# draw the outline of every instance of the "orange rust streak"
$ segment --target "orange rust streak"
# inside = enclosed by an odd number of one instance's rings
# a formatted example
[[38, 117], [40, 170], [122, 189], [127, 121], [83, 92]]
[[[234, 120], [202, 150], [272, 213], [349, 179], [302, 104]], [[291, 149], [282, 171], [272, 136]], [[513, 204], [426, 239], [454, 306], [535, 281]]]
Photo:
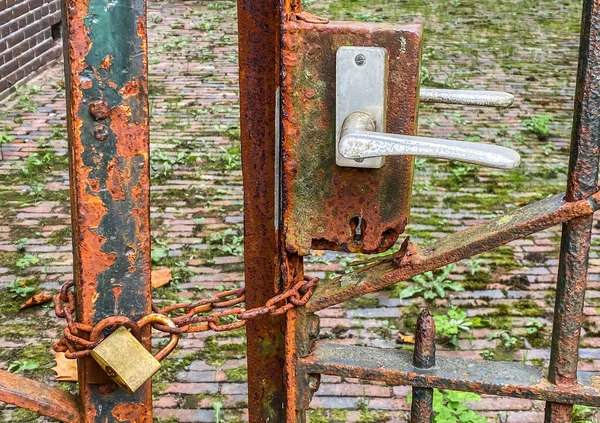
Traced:
[[125, 158], [129, 158], [141, 154], [147, 157], [147, 139], [148, 129], [147, 122], [143, 122], [135, 123], [131, 122], [131, 110], [127, 105], [122, 104], [111, 110], [111, 128], [117, 139], [117, 155]]
[[109, 55], [105, 57], [101, 64], [101, 68], [106, 69], [108, 69], [112, 64], [112, 57], [113, 56]]
[[125, 194], [124, 194], [119, 163], [119, 161], [116, 156], [108, 166], [108, 170], [109, 178], [106, 183], [108, 191], [110, 192], [114, 201], [123, 200], [125, 199]]

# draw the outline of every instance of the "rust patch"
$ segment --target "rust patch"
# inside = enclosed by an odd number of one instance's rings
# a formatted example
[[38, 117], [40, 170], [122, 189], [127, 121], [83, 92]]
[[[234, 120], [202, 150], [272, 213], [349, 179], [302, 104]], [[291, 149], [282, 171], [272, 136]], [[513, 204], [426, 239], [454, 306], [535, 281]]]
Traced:
[[116, 406], [113, 410], [112, 414], [119, 422], [140, 423], [152, 423], [152, 415], [151, 411], [146, 408], [143, 404], [131, 403], [121, 403]]

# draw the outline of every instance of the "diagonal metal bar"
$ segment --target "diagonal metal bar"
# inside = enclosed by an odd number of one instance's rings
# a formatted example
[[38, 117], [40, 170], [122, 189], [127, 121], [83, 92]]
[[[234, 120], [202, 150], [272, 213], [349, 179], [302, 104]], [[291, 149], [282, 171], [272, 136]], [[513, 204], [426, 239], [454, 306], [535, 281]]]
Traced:
[[477, 360], [437, 355], [435, 367], [427, 369], [419, 368], [413, 365], [413, 356], [411, 352], [394, 349], [348, 346], [319, 342], [311, 355], [298, 361], [299, 370], [309, 374], [315, 373], [380, 381], [390, 385], [408, 385], [416, 387], [458, 390], [483, 394], [566, 403], [574, 403], [596, 407], [600, 406], [600, 372], [578, 372], [580, 385], [566, 387], [549, 383], [543, 374], [542, 368], [516, 363]]
[[399, 252], [334, 280], [318, 285], [312, 297], [306, 306], [309, 311], [317, 311], [368, 293], [377, 291], [398, 282], [406, 280], [414, 276], [489, 250], [564, 222], [584, 216], [590, 216], [600, 208], [600, 192], [578, 201], [566, 202], [563, 194], [551, 197], [516, 210], [512, 212], [447, 236], [429, 247], [420, 249], [407, 240]]
[[[597, 191], [600, 147], [600, 65], [600, 0], [584, 0], [583, 7], [578, 77], [575, 99], [575, 109], [566, 200], [570, 202], [576, 202]], [[561, 387], [567, 387], [577, 383], [578, 350], [587, 280], [589, 251], [593, 221], [593, 216], [583, 216], [565, 223], [563, 225], [555, 304], [551, 354], [548, 377], [549, 381]], [[545, 419], [546, 423], [567, 423], [572, 421], [572, 406], [547, 403]]]
[[77, 401], [75, 397], [57, 388], [14, 374], [0, 370], [0, 401], [18, 406], [67, 423], [75, 423], [80, 422], [80, 412]]
[[[74, 263], [78, 320], [86, 324], [95, 324], [107, 316], [124, 315], [136, 320], [151, 312], [150, 276], [149, 179], [149, 158], [146, 0], [123, 0], [115, 3], [102, 0], [65, 0], [63, 10], [65, 26], [65, 70], [67, 94]], [[84, 413], [84, 422], [114, 423], [118, 422], [145, 423], [152, 420], [151, 384], [147, 383], [134, 394], [129, 394], [113, 385], [101, 385], [110, 380], [91, 358], [79, 360], [79, 385]], [[150, 331], [145, 329], [142, 341], [149, 347]]]

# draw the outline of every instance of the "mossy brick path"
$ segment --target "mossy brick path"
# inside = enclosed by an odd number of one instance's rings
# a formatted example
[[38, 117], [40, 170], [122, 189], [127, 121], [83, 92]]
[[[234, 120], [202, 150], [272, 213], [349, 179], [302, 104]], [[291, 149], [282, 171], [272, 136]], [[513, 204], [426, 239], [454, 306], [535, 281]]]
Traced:
[[[330, 0], [306, 5], [310, 11], [333, 18], [403, 22], [422, 16], [426, 27], [423, 79], [431, 86], [502, 89], [516, 94], [516, 106], [503, 111], [475, 108], [423, 106], [420, 113], [420, 134], [493, 142], [514, 147], [522, 153], [525, 164], [515, 172], [499, 172], [456, 164], [440, 166], [432, 161], [418, 160], [410, 229], [410, 237], [425, 243], [490, 217], [564, 189], [578, 41], [579, 0], [549, 0], [541, 4], [512, 0], [404, 0], [363, 2]], [[177, 282], [155, 291], [156, 298], [197, 297], [242, 283], [242, 192], [239, 160], [235, 12], [233, 0], [203, 2], [151, 3], [149, 8], [153, 180], [152, 215], [155, 267], [172, 267]], [[0, 367], [36, 363], [40, 366], [25, 374], [54, 384], [50, 344], [63, 328], [48, 306], [17, 312], [21, 299], [13, 299], [20, 291], [8, 286], [19, 278], [36, 290], [54, 291], [70, 278], [71, 258], [65, 130], [64, 91], [60, 88], [61, 68], [58, 64], [32, 83], [42, 90], [22, 89], [19, 95], [0, 107], [0, 134], [15, 137], [3, 147], [4, 158], [0, 165]], [[485, 349], [488, 357], [521, 360], [541, 366], [549, 358], [549, 328], [552, 318], [559, 235], [558, 227], [457, 265], [451, 277], [468, 288], [432, 305], [434, 313], [444, 313], [451, 304], [467, 311], [474, 330], [461, 334], [457, 351], [442, 346], [440, 353], [479, 358]], [[214, 402], [224, 403], [224, 422], [245, 420], [244, 331], [216, 336], [210, 333], [186, 336], [155, 380], [156, 415], [165, 421], [202, 422], [215, 421]], [[398, 334], [410, 335], [420, 300], [400, 300], [389, 290], [322, 311], [323, 336], [344, 343], [400, 348]], [[324, 376], [321, 388], [313, 403], [312, 421], [406, 422], [408, 389]], [[597, 237], [593, 239], [580, 368], [590, 370], [600, 368], [600, 320], [598, 316], [600, 263]], [[543, 404], [528, 401], [488, 398], [471, 406], [491, 418], [513, 423], [543, 421]], [[352, 258], [325, 252], [309, 259], [308, 272], [326, 279], [344, 270]], [[542, 114], [552, 115], [549, 139], [541, 141], [522, 127], [523, 120]], [[5, 406], [0, 409], [1, 421], [38, 421], [34, 415]], [[517, 340], [515, 349], [505, 350], [489, 335], [506, 330]], [[545, 325], [542, 333], [525, 337], [528, 322], [535, 319]], [[73, 391], [73, 384], [60, 384]]]

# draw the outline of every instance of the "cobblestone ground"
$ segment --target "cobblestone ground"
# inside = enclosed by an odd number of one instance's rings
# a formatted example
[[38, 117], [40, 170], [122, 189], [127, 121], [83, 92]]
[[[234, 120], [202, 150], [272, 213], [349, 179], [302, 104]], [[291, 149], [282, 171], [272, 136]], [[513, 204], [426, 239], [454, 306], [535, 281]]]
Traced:
[[[398, 22], [422, 18], [426, 26], [423, 85], [501, 89], [516, 94], [515, 106], [506, 110], [429, 106], [421, 108], [419, 133], [509, 145], [520, 151], [525, 161], [517, 171], [497, 172], [457, 163], [442, 166], [433, 161], [418, 159], [409, 236], [424, 243], [498, 214], [564, 189], [577, 55], [580, 2], [573, 0], [522, 1], [518, 0], [397, 0], [383, 1], [329, 0], [306, 5], [308, 10], [330, 18]], [[175, 280], [154, 292], [155, 298], [199, 297], [243, 283], [242, 193], [238, 136], [237, 67], [234, 1], [205, 1], [151, 2], [149, 9], [153, 181], [152, 198], [153, 260], [155, 268], [171, 267]], [[0, 107], [0, 138], [3, 156], [0, 165], [0, 367], [55, 384], [50, 344], [61, 332], [62, 323], [55, 318], [48, 305], [19, 312], [18, 305], [33, 292], [54, 292], [72, 276], [65, 127], [65, 100], [59, 63]], [[455, 340], [449, 328], [439, 347], [440, 353], [475, 358], [516, 360], [542, 366], [548, 361], [560, 228], [555, 228], [460, 263], [452, 269], [448, 278], [465, 288], [431, 304], [432, 313], [443, 316], [454, 306], [458, 320], [465, 320]], [[156, 417], [158, 421], [216, 422], [215, 406], [223, 405], [220, 422], [246, 420], [245, 339], [243, 331], [224, 335], [205, 334], [186, 336], [154, 381]], [[406, 349], [422, 298], [399, 299], [407, 284], [322, 311], [322, 336], [342, 343]], [[409, 389], [326, 376], [312, 404], [311, 422], [406, 422]], [[599, 281], [598, 237], [594, 237], [579, 368], [594, 371], [600, 368]], [[515, 423], [543, 421], [543, 404], [526, 400], [485, 398], [468, 406], [492, 420]], [[307, 265], [309, 272], [326, 279], [344, 271], [353, 257], [316, 252]], [[1, 421], [41, 421], [31, 413], [5, 406], [0, 409]], [[74, 383], [60, 382], [62, 388], [75, 391]]]

